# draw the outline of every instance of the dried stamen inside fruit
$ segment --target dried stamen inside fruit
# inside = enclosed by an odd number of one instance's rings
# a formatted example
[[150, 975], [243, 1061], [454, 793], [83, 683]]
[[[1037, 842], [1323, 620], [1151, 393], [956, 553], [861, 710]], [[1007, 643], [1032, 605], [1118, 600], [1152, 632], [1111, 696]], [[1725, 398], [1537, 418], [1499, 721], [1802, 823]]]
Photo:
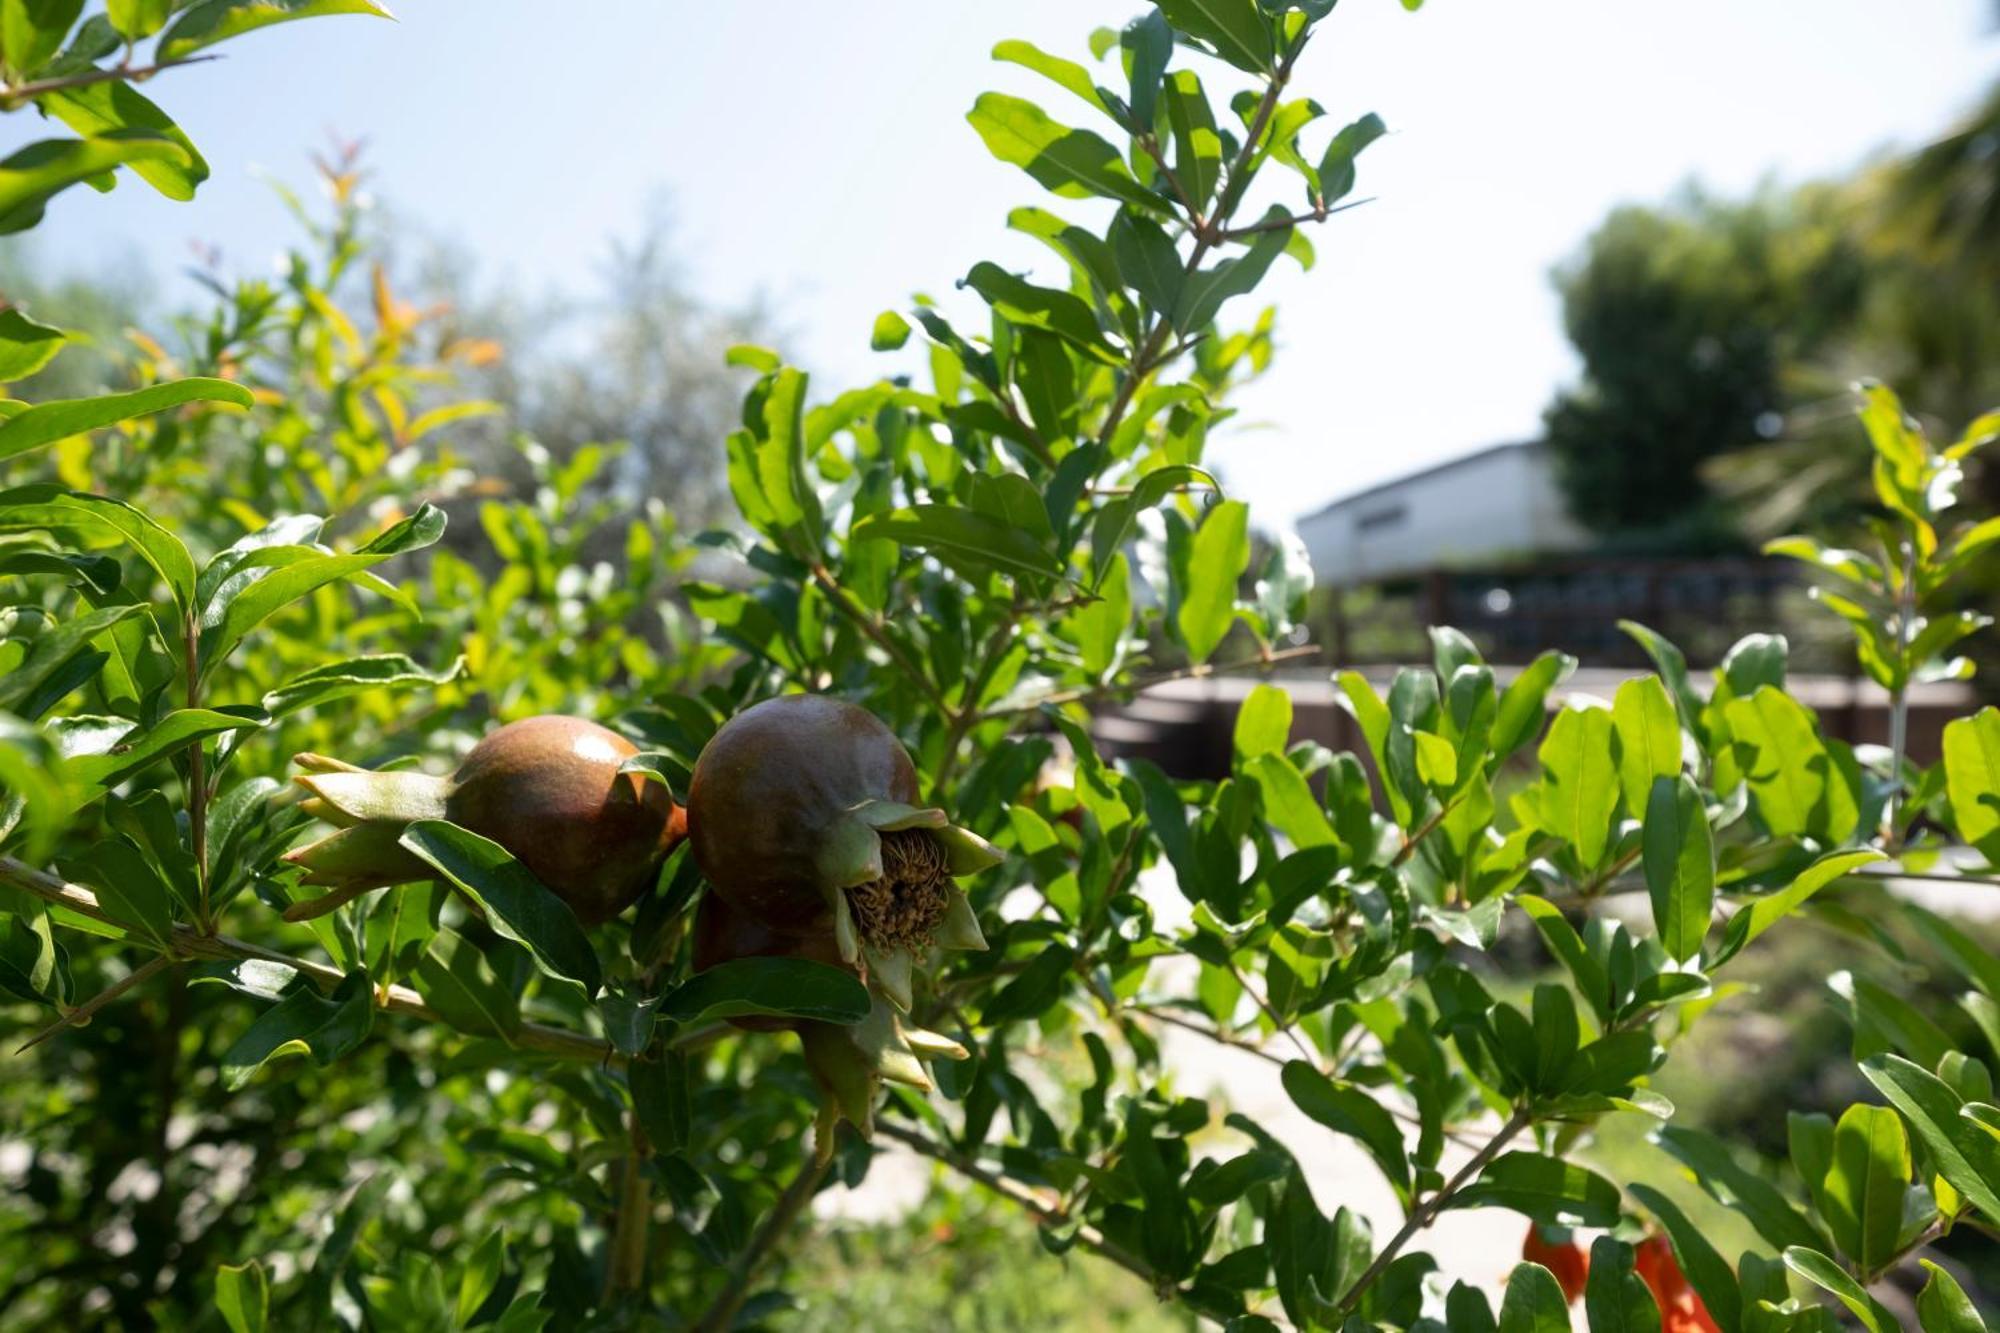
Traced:
[[929, 947], [946, 915], [952, 883], [946, 851], [927, 829], [906, 829], [881, 834], [882, 877], [846, 890], [857, 930], [863, 941], [881, 950], [905, 947], [915, 950]]

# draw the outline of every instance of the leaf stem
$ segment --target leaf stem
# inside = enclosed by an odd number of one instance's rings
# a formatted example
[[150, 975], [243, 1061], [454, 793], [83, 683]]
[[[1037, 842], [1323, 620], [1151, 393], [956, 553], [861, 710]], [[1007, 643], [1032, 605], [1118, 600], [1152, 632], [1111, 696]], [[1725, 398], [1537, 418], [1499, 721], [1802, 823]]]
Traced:
[[642, 1291], [645, 1285], [652, 1198], [646, 1164], [653, 1153], [635, 1110], [628, 1114], [628, 1148], [622, 1160], [617, 1206], [605, 1283], [607, 1295]]

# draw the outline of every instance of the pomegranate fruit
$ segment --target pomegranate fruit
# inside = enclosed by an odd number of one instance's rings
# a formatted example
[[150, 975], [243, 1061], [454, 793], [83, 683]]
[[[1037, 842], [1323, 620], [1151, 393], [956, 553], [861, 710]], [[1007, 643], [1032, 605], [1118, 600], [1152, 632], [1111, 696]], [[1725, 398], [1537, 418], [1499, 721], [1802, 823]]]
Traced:
[[[294, 760], [309, 771], [295, 780], [310, 793], [302, 808], [339, 827], [328, 837], [287, 854], [286, 860], [306, 869], [305, 884], [332, 886], [342, 901], [362, 890], [433, 877], [434, 871], [398, 843], [403, 828], [414, 819], [443, 818], [490, 839], [508, 850], [588, 926], [610, 920], [650, 888], [662, 860], [686, 835], [686, 817], [664, 786], [620, 769], [638, 748], [620, 735], [584, 718], [546, 714], [503, 725], [476, 745], [448, 778], [409, 771], [374, 772], [308, 753]], [[313, 904], [299, 904], [293, 914], [310, 915]]]
[[1679, 1267], [1671, 1244], [1666, 1236], [1656, 1234], [1643, 1239], [1635, 1248], [1635, 1271], [1652, 1293], [1661, 1313], [1663, 1333], [1720, 1333], [1717, 1325]]
[[951, 825], [943, 810], [922, 807], [915, 769], [906, 751], [884, 724], [858, 705], [825, 696], [790, 694], [756, 704], [721, 727], [697, 759], [689, 789], [687, 815], [692, 854], [714, 891], [730, 909], [767, 930], [792, 937], [830, 931], [839, 956], [904, 1013], [912, 1003], [912, 971], [932, 947], [982, 950], [986, 943], [964, 894], [953, 880], [999, 863], [1000, 856], [984, 839]]
[[[836, 1125], [843, 1119], [853, 1122], [864, 1136], [872, 1134], [872, 1114], [882, 1081], [896, 1082], [928, 1092], [934, 1087], [922, 1061], [937, 1058], [964, 1059], [970, 1054], [956, 1041], [937, 1033], [904, 1025], [894, 1007], [873, 987], [869, 1015], [852, 1026], [770, 1016], [741, 1016], [727, 1021], [749, 1031], [797, 1030], [809, 1070], [821, 1095], [815, 1140], [816, 1157], [823, 1162], [831, 1156]], [[715, 893], [709, 893], [698, 908], [693, 937], [693, 963], [697, 972], [737, 959], [755, 957], [795, 957], [856, 971], [840, 954], [829, 924], [799, 933], [783, 934], [733, 909]]]
[[1554, 1239], [1538, 1224], [1530, 1222], [1521, 1253], [1524, 1261], [1540, 1264], [1554, 1275], [1567, 1301], [1574, 1303], [1584, 1292], [1588, 1277], [1589, 1263], [1587, 1254], [1570, 1238], [1566, 1229], [1551, 1229]]

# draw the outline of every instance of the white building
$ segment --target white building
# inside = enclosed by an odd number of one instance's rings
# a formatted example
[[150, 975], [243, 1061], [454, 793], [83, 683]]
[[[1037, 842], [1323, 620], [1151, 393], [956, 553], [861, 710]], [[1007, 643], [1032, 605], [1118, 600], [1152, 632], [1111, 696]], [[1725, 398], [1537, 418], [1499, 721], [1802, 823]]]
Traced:
[[1570, 517], [1554, 477], [1554, 461], [1540, 441], [1495, 446], [1364, 490], [1336, 501], [1297, 522], [1297, 530], [1308, 551], [1318, 585], [1353, 585], [1445, 567], [1497, 563], [1527, 556], [1580, 549], [1590, 545], [1590, 535]]

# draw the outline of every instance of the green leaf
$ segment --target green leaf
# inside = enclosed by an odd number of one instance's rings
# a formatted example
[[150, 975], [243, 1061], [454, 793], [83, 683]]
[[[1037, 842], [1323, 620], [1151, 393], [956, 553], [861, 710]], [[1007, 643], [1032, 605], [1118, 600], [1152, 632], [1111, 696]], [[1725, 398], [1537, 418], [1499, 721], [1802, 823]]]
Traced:
[[890, 351], [899, 349], [905, 345], [911, 333], [911, 326], [897, 311], [885, 310], [876, 317], [871, 334], [871, 348], [876, 351]]
[[1614, 1183], [1579, 1165], [1530, 1151], [1512, 1151], [1493, 1159], [1477, 1179], [1452, 1198], [1449, 1208], [1506, 1207], [1544, 1225], [1610, 1227], [1619, 1216], [1620, 1190]]
[[64, 38], [83, 10], [83, 0], [5, 0], [0, 5], [0, 50], [4, 50], [7, 67], [22, 75], [33, 75], [61, 50]]
[[1988, 705], [1972, 717], [1954, 720], [1944, 727], [1942, 743], [1947, 795], [1960, 838], [1978, 848], [1990, 863], [2000, 865], [2000, 709]]
[[209, 177], [209, 166], [185, 133], [158, 107], [127, 82], [114, 80], [53, 92], [37, 99], [44, 109], [86, 138], [106, 136], [128, 131], [146, 133], [171, 142], [181, 150], [181, 157], [141, 157], [128, 162], [130, 169], [166, 197], [182, 202], [192, 199], [198, 186]]
[[0, 530], [74, 528], [94, 534], [113, 536], [129, 545], [160, 575], [183, 612], [192, 605], [197, 581], [193, 559], [179, 539], [143, 512], [123, 502], [106, 497], [67, 491], [51, 485], [31, 485], [0, 492]]
[[1058, 195], [1073, 198], [1104, 196], [1158, 211], [1163, 203], [1133, 177], [1117, 150], [1100, 136], [1057, 123], [1031, 102], [989, 91], [979, 97], [967, 118], [996, 158], [1023, 168], [1033, 179]]
[[391, 18], [389, 10], [371, 0], [202, 0], [186, 9], [163, 35], [156, 52], [157, 59], [167, 61], [180, 60], [197, 51], [266, 26], [304, 18], [342, 14], [360, 14]]
[[111, 23], [121, 36], [134, 41], [150, 36], [164, 25], [173, 8], [172, 0], [106, 0], [106, 13]]
[[1238, 583], [1249, 563], [1248, 506], [1239, 501], [1224, 501], [1211, 506], [1194, 535], [1188, 569], [1189, 584], [1181, 604], [1176, 622], [1192, 662], [1205, 662], [1226, 635], [1235, 618], [1235, 600]]
[[1332, 206], [1352, 191], [1356, 177], [1355, 160], [1361, 151], [1386, 133], [1386, 126], [1376, 114], [1370, 113], [1343, 128], [1330, 143], [1318, 168], [1320, 198], [1323, 205]]
[[1158, 8], [1175, 28], [1206, 43], [1228, 63], [1257, 75], [1272, 72], [1277, 57], [1271, 22], [1254, 0], [1158, 0]]
[[1096, 110], [1107, 113], [1111, 111], [1100, 96], [1088, 71], [1082, 66], [1072, 61], [1046, 53], [1029, 42], [1021, 40], [1004, 40], [992, 49], [992, 57], [996, 60], [1017, 64], [1040, 74], [1079, 97]]
[[261, 1264], [254, 1260], [244, 1265], [220, 1265], [216, 1276], [215, 1307], [232, 1333], [264, 1333], [268, 1319], [268, 1282]]
[[1269, 753], [1283, 753], [1292, 727], [1293, 710], [1291, 696], [1283, 688], [1261, 683], [1254, 687], [1239, 708], [1234, 727], [1234, 750], [1239, 762]]
[[135, 726], [106, 733], [94, 733], [90, 746], [73, 753], [67, 771], [82, 783], [108, 787], [150, 764], [201, 739], [228, 732], [262, 727], [269, 720], [260, 714], [225, 713], [206, 709], [182, 709], [169, 713], [150, 727]]
[[1762, 1176], [1740, 1164], [1727, 1145], [1710, 1134], [1688, 1127], [1667, 1125], [1654, 1132], [1657, 1143], [1687, 1168], [1694, 1179], [1711, 1197], [1742, 1215], [1777, 1252], [1792, 1245], [1823, 1247], [1828, 1239], [1773, 1185]]
[[1120, 276], [1125, 284], [1135, 290], [1152, 310], [1169, 315], [1178, 307], [1185, 279], [1185, 266], [1174, 242], [1154, 220], [1132, 210], [1120, 210], [1110, 227], [1109, 239]]
[[1172, 31], [1164, 17], [1156, 10], [1151, 10], [1127, 23], [1120, 34], [1120, 43], [1126, 56], [1129, 70], [1132, 117], [1139, 126], [1149, 127], [1154, 124], [1157, 101], [1163, 77], [1173, 51], [1174, 39]]
[[1671, 1199], [1646, 1185], [1634, 1184], [1629, 1187], [1631, 1195], [1657, 1218], [1669, 1236], [1678, 1267], [1719, 1327], [1728, 1331], [1740, 1326], [1741, 1297], [1737, 1276], [1699, 1228], [1694, 1225]]
[[50, 362], [70, 339], [64, 330], [39, 324], [25, 315], [17, 308], [0, 309], [0, 384], [23, 379], [38, 372]]
[[1391, 1115], [1364, 1090], [1351, 1084], [1335, 1082], [1303, 1060], [1291, 1060], [1282, 1068], [1282, 1083], [1294, 1103], [1311, 1118], [1335, 1132], [1352, 1137], [1366, 1149], [1400, 1193], [1407, 1195], [1410, 1187], [1409, 1167], [1399, 1127]]
[[1838, 1246], [1865, 1271], [1873, 1271], [1897, 1253], [1904, 1201], [1912, 1173], [1911, 1151], [1901, 1118], [1890, 1108], [1856, 1103], [1842, 1115], [1835, 1128], [1832, 1158], [1823, 1188], [1824, 1216]]
[[1601, 1025], [1609, 1023], [1609, 981], [1603, 969], [1585, 946], [1582, 939], [1554, 904], [1536, 895], [1523, 893], [1515, 900], [1530, 916], [1547, 945], [1570, 972], [1586, 1002], [1590, 1004]]
[[660, 1059], [635, 1061], [628, 1066], [628, 1080], [635, 1111], [655, 1153], [669, 1154], [685, 1150], [690, 1136], [692, 1120], [689, 1062], [685, 1055], [669, 1050]]
[[1773, 925], [1796, 910], [1820, 890], [1861, 866], [1887, 859], [1883, 853], [1872, 849], [1828, 853], [1812, 863], [1783, 890], [1753, 899], [1730, 918], [1723, 943], [1712, 964], [1719, 964], [1731, 957]]
[[1218, 185], [1222, 168], [1223, 144], [1198, 76], [1188, 69], [1169, 73], [1164, 86], [1170, 131], [1175, 145], [1174, 172], [1197, 208], [1205, 208]]
[[1566, 708], [1560, 711], [1537, 752], [1542, 771], [1541, 812], [1543, 828], [1572, 845], [1581, 864], [1587, 871], [1601, 864], [1608, 848], [1619, 788], [1613, 761], [1611, 714], [1599, 708]]
[[6, 459], [72, 436], [192, 402], [211, 402], [246, 408], [253, 402], [249, 392], [239, 385], [222, 379], [196, 377], [153, 385], [139, 390], [80, 399], [51, 401], [27, 408], [0, 424], [0, 459]]
[[364, 970], [349, 972], [330, 995], [323, 996], [310, 985], [301, 985], [250, 1025], [222, 1058], [223, 1083], [229, 1091], [239, 1090], [268, 1061], [286, 1054], [307, 1053], [322, 1068], [352, 1051], [366, 1038], [373, 1021], [372, 983]]
[[495, 931], [526, 946], [543, 972], [580, 984], [588, 995], [594, 997], [602, 985], [601, 965], [592, 944], [569, 907], [499, 844], [444, 820], [426, 819], [412, 822], [399, 839], [401, 844], [484, 907]]
[[1683, 962], [1699, 954], [1713, 911], [1716, 880], [1716, 858], [1713, 836], [1700, 790], [1685, 774], [1655, 777], [1645, 809], [1642, 840], [1643, 868], [1650, 895], [1656, 929], [1661, 945], [1675, 961]]
[[434, 937], [417, 965], [417, 979], [422, 995], [453, 1027], [464, 1032], [508, 1039], [519, 1029], [520, 1017], [516, 993], [500, 981], [479, 949], [452, 931], [444, 930]]
[[1516, 751], [1533, 740], [1540, 733], [1546, 717], [1546, 703], [1549, 692], [1573, 673], [1577, 665], [1576, 659], [1560, 652], [1548, 651], [1541, 654], [1511, 682], [1500, 698], [1490, 736], [1489, 771], [1494, 770]]
[[1543, 1265], [1525, 1262], [1517, 1265], [1508, 1276], [1498, 1323], [1499, 1333], [1571, 1333], [1568, 1300], [1555, 1276]]
[[1822, 808], [1838, 797], [1832, 761], [1816, 731], [1810, 714], [1791, 697], [1768, 685], [1760, 685], [1750, 697], [1731, 699], [1724, 708], [1741, 767], [1765, 826], [1775, 838], [1815, 833], [1837, 842], [1852, 832], [1858, 814], [1849, 805], [1844, 820]]
[[1635, 1254], [1632, 1246], [1609, 1235], [1597, 1237], [1591, 1246], [1584, 1300], [1590, 1333], [1659, 1333], [1661, 1322], [1660, 1308], [1647, 1285], [1635, 1272]]
[[1612, 712], [1614, 735], [1619, 754], [1619, 775], [1628, 813], [1638, 818], [1646, 811], [1656, 778], [1673, 779], [1682, 769], [1682, 737], [1673, 702], [1658, 677], [1649, 675], [1622, 682], [1616, 693]]
[[2000, 1217], [2000, 1141], [1961, 1114], [1964, 1100], [1939, 1078], [1900, 1056], [1884, 1053], [1863, 1061], [1860, 1071], [1905, 1118], [1926, 1149], [1936, 1171], [1987, 1217]]
[[1273, 263], [1285, 250], [1293, 228], [1279, 224], [1287, 215], [1283, 207], [1273, 206], [1261, 221], [1269, 228], [1256, 234], [1245, 254], [1225, 259], [1186, 278], [1174, 318], [1174, 328], [1183, 334], [1204, 328], [1215, 319], [1226, 300], [1246, 294], [1256, 287]]
[[358, 656], [308, 669], [263, 695], [262, 706], [267, 713], [276, 716], [359, 694], [441, 685], [454, 680], [465, 671], [465, 658], [458, 659], [443, 672], [431, 673], [402, 653]]
[[[103, 176], [118, 166], [147, 162], [187, 163], [187, 152], [178, 144], [164, 136], [138, 131], [120, 131], [88, 139], [43, 140], [27, 145], [0, 161], [0, 235], [29, 229], [41, 221], [48, 200], [74, 184]], [[11, 455], [11, 451], [0, 445], [0, 459]]]
[[841, 968], [797, 958], [759, 957], [728, 961], [698, 973], [661, 998], [659, 1015], [685, 1025], [756, 1015], [798, 1018], [837, 1024], [856, 1024], [868, 1015], [870, 1004], [867, 990], [858, 978]]
[[983, 261], [973, 266], [962, 283], [979, 293], [999, 315], [1015, 325], [1045, 330], [1106, 365], [1117, 365], [1121, 358], [1105, 337], [1089, 304], [1069, 291], [1036, 286], [990, 262]]
[[1944, 1269], [1930, 1260], [1920, 1258], [1919, 1262], [1928, 1273], [1929, 1278], [1917, 1298], [1917, 1312], [1922, 1333], [1987, 1333], [1988, 1327], [1958, 1282]]
[[503, 1234], [497, 1230], [489, 1234], [476, 1250], [462, 1271], [455, 1306], [458, 1327], [468, 1326], [496, 1286], [506, 1262], [506, 1248]]
[[1870, 1333], [1901, 1333], [1901, 1327], [1894, 1315], [1869, 1295], [1845, 1270], [1823, 1253], [1803, 1247], [1791, 1247], [1784, 1251], [1783, 1260], [1788, 1268], [1835, 1296], [1860, 1322]]
[[986, 1026], [996, 1027], [1002, 1024], [1038, 1017], [1058, 1001], [1065, 983], [1070, 979], [1075, 957], [1074, 951], [1064, 944], [1054, 942], [1034, 957], [1020, 973], [983, 1006], [982, 1021]]
[[1063, 569], [1052, 550], [1020, 528], [957, 505], [925, 504], [868, 516], [855, 523], [849, 538], [855, 542], [880, 539], [935, 553], [941, 559], [1014, 575], [1061, 578]]

